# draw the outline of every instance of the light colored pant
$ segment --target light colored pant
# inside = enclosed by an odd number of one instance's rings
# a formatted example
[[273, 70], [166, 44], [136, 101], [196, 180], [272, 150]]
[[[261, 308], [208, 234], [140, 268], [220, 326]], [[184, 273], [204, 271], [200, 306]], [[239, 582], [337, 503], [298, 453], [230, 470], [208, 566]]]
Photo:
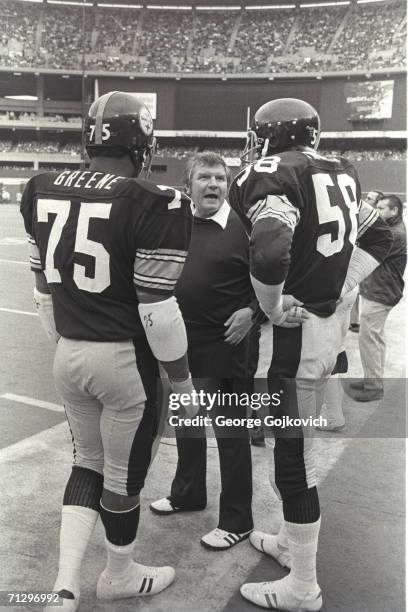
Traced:
[[[62, 338], [58, 341], [54, 364], [54, 376], [56, 387], [63, 400], [72, 436], [74, 451], [74, 464], [104, 474], [104, 488], [121, 495], [137, 495], [142, 489], [149, 465], [153, 456], [152, 446], [157, 434], [157, 410], [154, 394], [146, 381], [141, 366], [142, 356], [140, 350], [132, 341], [110, 342], [95, 342]], [[155, 367], [158, 373], [156, 360], [146, 364], [145, 358], [145, 366], [153, 371], [153, 386], [155, 383]]]
[[[302, 417], [306, 419], [316, 416], [320, 408], [319, 403], [323, 397], [329, 379], [344, 341], [344, 337], [348, 327], [352, 300], [351, 304], [345, 303], [339, 305], [335, 313], [328, 317], [319, 317], [311, 313], [301, 327], [291, 329], [274, 326], [271, 331], [270, 324], [262, 326], [259, 344], [259, 358], [256, 376], [267, 374], [269, 393], [277, 392], [281, 394], [281, 404], [276, 411], [277, 416]], [[314, 449], [314, 439], [315, 431], [312, 423], [301, 426], [274, 430], [275, 440], [267, 445], [274, 445], [274, 461], [269, 463], [269, 473], [271, 485], [279, 498], [284, 500], [317, 485]], [[269, 368], [266, 367], [267, 354], [272, 361]]]
[[372, 389], [383, 389], [383, 380], [386, 350], [385, 335], [385, 324], [392, 307], [366, 299], [365, 297], [361, 296], [360, 308], [361, 306], [360, 322], [359, 341], [360, 355], [364, 373], [365, 383], [364, 381], [365, 388]]

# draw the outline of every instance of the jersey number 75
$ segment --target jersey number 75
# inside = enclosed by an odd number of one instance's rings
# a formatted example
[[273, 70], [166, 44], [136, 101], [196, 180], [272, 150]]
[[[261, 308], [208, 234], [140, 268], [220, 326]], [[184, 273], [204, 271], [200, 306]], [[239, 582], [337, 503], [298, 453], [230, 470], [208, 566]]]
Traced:
[[[87, 203], [81, 202], [80, 207], [76, 232], [74, 249], [76, 253], [82, 253], [93, 257], [95, 261], [95, 275], [91, 278], [85, 274], [85, 266], [74, 262], [73, 279], [78, 288], [85, 291], [96, 293], [100, 293], [110, 285], [110, 257], [108, 252], [101, 243], [88, 239], [89, 224], [92, 218], [103, 219], [109, 219], [112, 203]], [[54, 254], [62, 235], [63, 230], [69, 216], [71, 205], [69, 200], [48, 199], [44, 198], [37, 201], [37, 214], [38, 222], [48, 223], [50, 213], [55, 215], [55, 219], [50, 231], [46, 255], [44, 272], [48, 283], [61, 283], [60, 271], [55, 267]]]

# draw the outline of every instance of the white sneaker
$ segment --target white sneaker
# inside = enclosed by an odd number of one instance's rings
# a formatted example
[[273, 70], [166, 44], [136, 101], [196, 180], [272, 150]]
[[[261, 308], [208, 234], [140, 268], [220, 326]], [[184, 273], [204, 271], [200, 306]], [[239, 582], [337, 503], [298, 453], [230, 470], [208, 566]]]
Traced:
[[96, 592], [98, 599], [104, 599], [111, 600], [131, 597], [148, 596], [156, 594], [168, 587], [175, 580], [175, 570], [171, 567], [167, 566], [161, 567], [151, 567], [132, 562], [125, 574], [119, 578], [110, 576], [105, 568], [98, 580]]
[[162, 498], [153, 502], [149, 506], [152, 512], [158, 515], [170, 515], [181, 511], [183, 510], [177, 507], [167, 498]]
[[233, 533], [217, 528], [214, 529], [203, 537], [200, 542], [206, 548], [210, 550], [219, 551], [228, 549], [246, 539], [252, 531], [252, 529], [243, 533]]
[[79, 594], [73, 594], [72, 592], [64, 590], [57, 591], [60, 595], [58, 602], [54, 604], [51, 602], [44, 608], [44, 612], [76, 612], [79, 606]]
[[322, 607], [322, 595], [319, 587], [315, 590], [311, 592], [295, 593], [292, 588], [289, 579], [290, 575], [280, 580], [271, 582], [255, 583], [248, 583], [241, 586], [240, 591], [242, 596], [247, 600], [261, 607], [271, 609], [277, 609], [290, 612], [318, 612]]
[[259, 551], [271, 556], [283, 567], [290, 569], [291, 565], [291, 559], [288, 546], [285, 546], [279, 542], [277, 535], [269, 534], [259, 531], [253, 531], [249, 537], [250, 543]]

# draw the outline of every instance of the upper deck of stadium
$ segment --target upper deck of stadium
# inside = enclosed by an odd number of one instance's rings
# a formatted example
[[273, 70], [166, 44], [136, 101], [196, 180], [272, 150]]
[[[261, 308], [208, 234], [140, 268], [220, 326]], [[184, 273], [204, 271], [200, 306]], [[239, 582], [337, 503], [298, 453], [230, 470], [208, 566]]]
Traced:
[[399, 0], [359, 0], [280, 2], [268, 0], [235, 2], [228, 0], [221, 2], [197, 0], [157, 0], [146, 3], [96, 2], [73, 0], [0, 0], [0, 11], [3, 26], [0, 38], [0, 70], [15, 70], [49, 72], [123, 73], [149, 75], [172, 74], [180, 76], [230, 74], [237, 76], [298, 74], [404, 70], [406, 53], [406, 3]]

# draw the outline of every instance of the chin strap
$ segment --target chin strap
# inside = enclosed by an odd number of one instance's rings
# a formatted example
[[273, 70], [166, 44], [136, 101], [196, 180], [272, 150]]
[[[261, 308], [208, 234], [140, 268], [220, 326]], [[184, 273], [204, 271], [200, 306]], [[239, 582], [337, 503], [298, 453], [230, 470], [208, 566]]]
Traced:
[[269, 138], [266, 138], [264, 142], [264, 144], [262, 148], [261, 155], [262, 158], [266, 156], [267, 156], [269, 145]]
[[259, 151], [258, 139], [256, 134], [254, 130], [249, 129], [247, 133], [247, 137], [245, 149], [240, 157], [241, 161], [246, 164], [250, 164], [258, 159]]

